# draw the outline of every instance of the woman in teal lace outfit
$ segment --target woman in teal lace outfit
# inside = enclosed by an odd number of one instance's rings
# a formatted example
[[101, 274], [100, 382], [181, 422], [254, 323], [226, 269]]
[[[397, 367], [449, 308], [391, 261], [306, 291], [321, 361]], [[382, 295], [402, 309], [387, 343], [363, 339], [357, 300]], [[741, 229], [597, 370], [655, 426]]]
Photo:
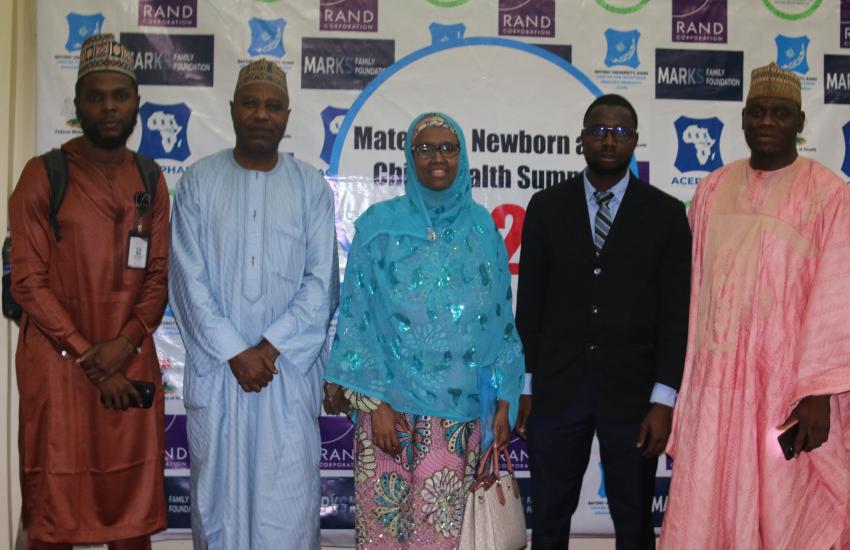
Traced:
[[468, 158], [461, 128], [447, 115], [431, 113], [417, 117], [408, 129], [405, 152], [408, 168], [404, 195], [372, 206], [356, 221], [356, 234], [349, 253], [337, 328], [326, 377], [329, 382], [341, 386], [356, 412], [355, 465], [357, 548], [455, 548], [460, 531], [466, 488], [474, 473], [482, 442], [506, 448], [524, 378], [523, 356], [512, 313], [511, 284], [505, 245], [487, 211], [472, 200]]

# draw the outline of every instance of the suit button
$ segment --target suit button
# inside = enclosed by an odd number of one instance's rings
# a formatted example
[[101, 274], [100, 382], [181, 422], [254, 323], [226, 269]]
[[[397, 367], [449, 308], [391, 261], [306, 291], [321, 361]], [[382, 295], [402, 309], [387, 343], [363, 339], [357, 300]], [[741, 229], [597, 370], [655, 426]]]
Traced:
[[601, 267], [597, 267], [593, 269], [593, 274], [596, 276], [600, 275], [602, 271], [602, 269]]
[[591, 351], [596, 351], [598, 348], [599, 347], [595, 344], [588, 344], [588, 350]]
[[599, 308], [596, 306], [592, 306], [591, 311], [594, 314], [598, 314], [599, 312]]

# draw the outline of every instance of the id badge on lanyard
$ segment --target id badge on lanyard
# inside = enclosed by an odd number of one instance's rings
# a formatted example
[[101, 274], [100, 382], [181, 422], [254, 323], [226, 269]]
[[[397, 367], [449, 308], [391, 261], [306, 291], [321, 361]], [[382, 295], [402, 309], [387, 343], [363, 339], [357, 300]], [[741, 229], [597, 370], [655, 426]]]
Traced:
[[137, 192], [134, 197], [137, 215], [136, 230], [128, 231], [126, 262], [126, 267], [130, 269], [145, 270], [148, 265], [150, 249], [150, 234], [144, 231], [144, 227], [142, 221], [142, 217], [149, 208], [151, 203], [151, 197], [149, 193], [143, 192]]

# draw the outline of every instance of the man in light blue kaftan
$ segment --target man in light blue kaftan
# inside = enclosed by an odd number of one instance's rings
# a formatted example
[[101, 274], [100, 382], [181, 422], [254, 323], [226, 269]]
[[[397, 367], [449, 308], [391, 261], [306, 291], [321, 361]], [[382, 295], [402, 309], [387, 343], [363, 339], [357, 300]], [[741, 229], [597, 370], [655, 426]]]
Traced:
[[326, 338], [329, 321], [336, 306], [339, 286], [332, 192], [317, 169], [276, 151], [288, 118], [288, 100], [283, 72], [273, 63], [261, 60], [243, 68], [231, 106], [237, 146], [202, 159], [189, 168], [176, 187], [172, 231], [173, 252], [170, 265], [170, 299], [186, 348], [184, 401], [187, 412], [191, 470], [192, 525], [195, 549], [318, 549], [320, 483], [319, 479], [321, 383], [327, 356]]

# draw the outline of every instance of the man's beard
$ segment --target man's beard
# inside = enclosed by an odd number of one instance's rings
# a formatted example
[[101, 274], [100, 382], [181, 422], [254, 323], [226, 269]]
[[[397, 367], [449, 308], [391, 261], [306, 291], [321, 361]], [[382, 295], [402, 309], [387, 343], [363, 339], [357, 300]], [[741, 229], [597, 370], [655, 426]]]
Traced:
[[98, 131], [96, 125], [89, 124], [87, 120], [78, 111], [78, 117], [83, 133], [96, 147], [109, 150], [116, 149], [124, 146], [134, 130], [137, 123], [138, 109], [136, 109], [128, 123], [123, 127], [121, 132], [118, 136], [112, 137], [104, 137]]

